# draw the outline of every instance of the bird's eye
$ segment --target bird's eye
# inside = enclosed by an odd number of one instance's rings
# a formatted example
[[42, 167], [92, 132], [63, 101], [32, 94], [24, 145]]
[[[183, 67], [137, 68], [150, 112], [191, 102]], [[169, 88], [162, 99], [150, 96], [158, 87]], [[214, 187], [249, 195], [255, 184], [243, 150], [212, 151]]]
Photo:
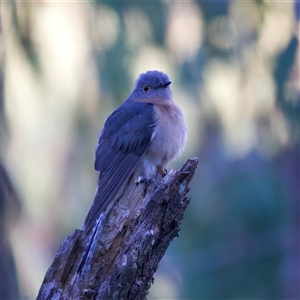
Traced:
[[150, 86], [146, 84], [143, 85], [143, 90], [144, 92], [148, 92], [150, 90]]

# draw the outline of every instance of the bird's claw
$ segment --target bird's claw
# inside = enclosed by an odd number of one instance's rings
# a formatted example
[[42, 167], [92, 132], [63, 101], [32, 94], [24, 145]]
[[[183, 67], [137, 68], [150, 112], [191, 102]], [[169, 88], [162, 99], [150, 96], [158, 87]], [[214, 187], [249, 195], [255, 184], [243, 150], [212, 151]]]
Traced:
[[137, 177], [135, 181], [136, 185], [138, 185], [140, 183], [144, 183], [147, 187], [151, 184], [152, 180], [151, 178], [149, 179], [144, 178], [143, 176], [138, 176], [140, 177]]
[[142, 176], [138, 176], [135, 180], [135, 184], [138, 185], [138, 184], [143, 182], [145, 180]]
[[163, 177], [167, 175], [167, 169], [163, 168], [161, 165], [157, 165], [157, 170], [162, 176]]

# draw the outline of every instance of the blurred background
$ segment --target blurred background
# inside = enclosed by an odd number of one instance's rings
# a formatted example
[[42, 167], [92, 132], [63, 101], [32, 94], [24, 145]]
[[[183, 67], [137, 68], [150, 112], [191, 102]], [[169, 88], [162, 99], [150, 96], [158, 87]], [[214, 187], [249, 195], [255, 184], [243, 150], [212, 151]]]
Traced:
[[174, 99], [181, 107], [188, 123], [189, 135], [186, 150], [171, 167], [177, 169], [190, 157], [199, 156], [199, 165], [190, 190], [191, 201], [184, 218], [179, 236], [170, 246], [157, 271], [148, 299], [299, 299], [299, 139], [300, 133], [299, 44], [299, 2], [289, 1], [178, 1], [20, 2], [1, 3], [1, 75], [0, 79], [1, 141], [1, 248], [1, 299], [35, 299], [46, 272], [63, 240], [82, 224], [92, 201], [97, 181], [97, 174], [93, 168], [97, 137], [107, 116], [129, 95], [139, 74], [148, 70], [156, 69], [167, 73], [171, 79]]

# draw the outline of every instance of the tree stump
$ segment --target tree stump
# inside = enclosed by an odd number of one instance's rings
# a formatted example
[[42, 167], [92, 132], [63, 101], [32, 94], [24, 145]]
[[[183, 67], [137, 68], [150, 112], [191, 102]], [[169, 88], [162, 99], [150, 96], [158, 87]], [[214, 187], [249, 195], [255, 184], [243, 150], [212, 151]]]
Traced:
[[[190, 200], [188, 196], [189, 185], [194, 175], [198, 162], [197, 157], [189, 160], [177, 171], [169, 170], [168, 174], [163, 178], [158, 174], [151, 184], [135, 184], [133, 178], [129, 182], [123, 194], [116, 202], [107, 216], [106, 221], [100, 235], [78, 229], [73, 232], [62, 244], [52, 264], [46, 274], [38, 295], [38, 300], [53, 299], [146, 299], [150, 287], [154, 280], [153, 276], [161, 259], [170, 243], [179, 233], [181, 220]], [[87, 246], [93, 242], [89, 252], [88, 260], [83, 260]]]

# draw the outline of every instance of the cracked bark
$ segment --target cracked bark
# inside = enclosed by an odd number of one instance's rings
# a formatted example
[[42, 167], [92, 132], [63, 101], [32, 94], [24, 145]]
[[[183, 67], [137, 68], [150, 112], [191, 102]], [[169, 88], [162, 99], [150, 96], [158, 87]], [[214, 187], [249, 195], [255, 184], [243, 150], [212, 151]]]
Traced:
[[91, 233], [87, 233], [79, 229], [75, 230], [62, 244], [52, 264], [46, 274], [38, 295], [37, 299], [139, 299], [145, 299], [154, 280], [153, 276], [164, 254], [174, 237], [178, 236], [182, 219], [190, 200], [188, 196], [189, 185], [194, 175], [198, 162], [197, 158], [190, 159], [176, 172], [170, 170], [163, 179], [158, 173], [156, 178], [147, 188], [142, 184], [136, 185], [132, 179], [128, 184], [123, 194], [112, 208], [107, 217], [105, 225], [97, 242], [91, 258], [86, 263], [79, 273], [78, 269], [83, 255]]

